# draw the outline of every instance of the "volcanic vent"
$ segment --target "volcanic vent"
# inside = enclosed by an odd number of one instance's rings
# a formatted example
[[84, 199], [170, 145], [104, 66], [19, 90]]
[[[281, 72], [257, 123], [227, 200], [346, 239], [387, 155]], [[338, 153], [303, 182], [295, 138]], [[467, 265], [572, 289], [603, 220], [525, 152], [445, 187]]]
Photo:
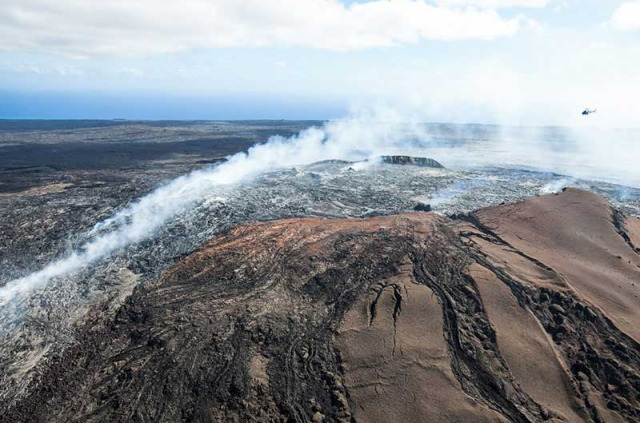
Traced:
[[640, 422], [640, 298], [640, 258], [636, 242], [640, 237], [638, 221], [613, 212], [605, 200], [584, 191], [571, 190], [485, 210], [451, 219], [426, 212], [362, 219], [294, 219], [238, 226], [217, 237], [167, 271], [155, 282], [136, 289], [114, 317], [96, 306], [78, 329], [76, 345], [48, 364], [24, 394], [5, 404], [0, 420], [8, 422], [215, 422], [250, 421], [271, 422], [508, 422]]

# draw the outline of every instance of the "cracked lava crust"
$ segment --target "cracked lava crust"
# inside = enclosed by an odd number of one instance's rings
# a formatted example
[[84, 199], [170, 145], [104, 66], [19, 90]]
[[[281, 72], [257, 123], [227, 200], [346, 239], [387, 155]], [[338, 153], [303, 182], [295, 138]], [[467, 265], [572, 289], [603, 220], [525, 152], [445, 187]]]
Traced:
[[37, 377], [19, 394], [1, 403], [0, 422], [542, 422], [640, 422], [640, 257], [639, 252], [640, 222], [612, 210], [605, 200], [591, 193], [569, 189], [558, 195], [545, 196], [448, 218], [428, 212], [361, 219], [298, 219], [241, 225], [223, 233], [164, 273], [157, 281], [137, 288], [115, 315], [96, 305], [78, 326], [76, 344], [42, 364]]

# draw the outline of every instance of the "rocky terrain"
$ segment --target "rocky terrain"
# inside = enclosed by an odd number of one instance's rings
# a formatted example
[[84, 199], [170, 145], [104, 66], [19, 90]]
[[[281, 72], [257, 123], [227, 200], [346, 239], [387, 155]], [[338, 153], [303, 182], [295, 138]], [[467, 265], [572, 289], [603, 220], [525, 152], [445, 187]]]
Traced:
[[243, 151], [275, 134], [292, 135], [313, 122], [183, 122], [93, 121], [20, 121], [0, 120], [0, 275], [4, 280], [21, 276], [48, 262], [72, 248], [75, 237], [89, 230], [97, 222], [108, 217], [118, 209], [150, 192], [158, 186], [185, 173], [221, 162], [228, 155]]
[[357, 219], [295, 219], [237, 225], [215, 237], [165, 271], [157, 280], [137, 287], [117, 311], [96, 303], [77, 324], [74, 345], [47, 360], [40, 373], [19, 396], [3, 401], [0, 422], [243, 422], [247, 421], [300, 422], [640, 422], [640, 249], [640, 222], [612, 209], [607, 201], [591, 193], [569, 189], [560, 194], [543, 196], [447, 218], [433, 213], [414, 213]]
[[[126, 210], [191, 172], [210, 174], [229, 155], [247, 149], [275, 134], [291, 135], [314, 122], [262, 122], [0, 121], [0, 422], [99, 421], [638, 421], [637, 336], [638, 286], [637, 250], [640, 238], [640, 189], [519, 167], [497, 166], [449, 167], [455, 157], [471, 163], [484, 153], [495, 128], [442, 125], [428, 126], [437, 147], [419, 146], [437, 160], [403, 155], [385, 155], [363, 162], [332, 160], [276, 167], [236, 185], [199, 187], [197, 199], [176, 210], [145, 238], [60, 275], [9, 301], [2, 290], [25, 276], [69, 263], [77, 252], [116, 231], [136, 216]], [[585, 190], [540, 197], [568, 185]], [[565, 140], [557, 139], [556, 149], [567, 149]]]

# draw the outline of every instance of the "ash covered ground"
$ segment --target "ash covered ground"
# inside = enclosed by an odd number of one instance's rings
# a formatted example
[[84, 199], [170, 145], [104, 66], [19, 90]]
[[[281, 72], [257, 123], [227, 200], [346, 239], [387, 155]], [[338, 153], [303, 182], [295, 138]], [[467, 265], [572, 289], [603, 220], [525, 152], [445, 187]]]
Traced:
[[[485, 142], [498, 133], [494, 127], [454, 125], [427, 125], [431, 137], [424, 148], [414, 146], [410, 154], [427, 156], [444, 164], [444, 168], [388, 163], [378, 160], [360, 161], [326, 160], [269, 170], [241, 184], [209, 187], [197, 201], [180, 210], [150, 236], [75, 271], [53, 278], [50, 282], [2, 306], [0, 313], [0, 399], [12, 402], [38, 374], [38, 363], [45, 357], [52, 356], [74, 342], [74, 328], [93, 304], [104, 304], [106, 314], [114, 312], [135, 287], [158, 278], [161, 273], [216, 234], [236, 224], [296, 217], [355, 218], [410, 212], [427, 205], [438, 213], [450, 215], [557, 191], [568, 185], [601, 194], [616, 208], [631, 216], [640, 215], [640, 190], [618, 183], [597, 181], [511, 163], [490, 163], [491, 152], [482, 150]], [[245, 150], [275, 134], [290, 136], [316, 122], [1, 122], [0, 126], [0, 287], [68, 256], [82, 246], [125, 223], [99, 224], [164, 184], [191, 171], [215, 166], [230, 155]], [[551, 142], [565, 155], [561, 145], [567, 141], [557, 135]], [[480, 153], [485, 159], [473, 160]]]

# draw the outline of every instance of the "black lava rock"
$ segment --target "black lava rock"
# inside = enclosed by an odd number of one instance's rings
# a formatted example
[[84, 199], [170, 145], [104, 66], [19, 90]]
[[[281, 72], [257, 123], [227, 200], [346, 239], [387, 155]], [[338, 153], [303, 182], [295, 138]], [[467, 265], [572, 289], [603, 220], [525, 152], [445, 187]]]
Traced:
[[432, 211], [431, 206], [428, 204], [419, 203], [412, 209], [415, 211], [424, 212], [428, 212]]

